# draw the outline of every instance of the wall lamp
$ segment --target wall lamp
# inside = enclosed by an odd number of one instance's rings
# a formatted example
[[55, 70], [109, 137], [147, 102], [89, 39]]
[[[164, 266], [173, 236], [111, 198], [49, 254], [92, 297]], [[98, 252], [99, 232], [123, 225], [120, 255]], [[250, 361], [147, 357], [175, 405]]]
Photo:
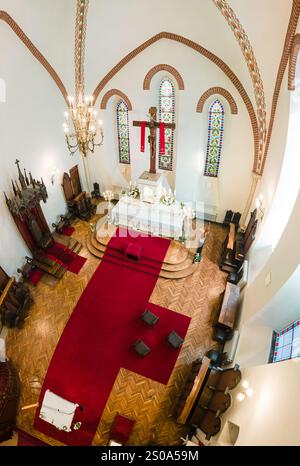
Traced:
[[243, 380], [242, 386], [244, 390], [238, 393], [237, 396], [238, 401], [242, 402], [246, 397], [251, 398], [253, 395], [253, 390], [250, 386], [249, 382], [246, 379], [244, 382]]
[[50, 173], [51, 184], [54, 185], [56, 173], [57, 175], [59, 171], [57, 167], [53, 166], [52, 167]]

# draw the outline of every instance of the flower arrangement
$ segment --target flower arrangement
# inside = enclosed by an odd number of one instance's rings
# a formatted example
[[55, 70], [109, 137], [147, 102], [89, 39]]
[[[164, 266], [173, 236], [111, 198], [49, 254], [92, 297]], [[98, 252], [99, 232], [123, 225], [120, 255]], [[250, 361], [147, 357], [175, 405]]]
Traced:
[[133, 198], [137, 198], [139, 196], [140, 192], [138, 186], [134, 185], [134, 186], [130, 183], [129, 189], [127, 193], [127, 195]]
[[82, 423], [78, 421], [78, 422], [75, 423], [73, 427], [74, 430], [79, 430], [81, 426]]
[[103, 192], [103, 196], [105, 200], [110, 202], [111, 201], [114, 199], [114, 193], [112, 191], [108, 190], [107, 190]]
[[165, 205], [170, 206], [175, 203], [175, 198], [170, 189], [169, 192], [163, 192], [162, 196], [160, 198], [160, 203]]

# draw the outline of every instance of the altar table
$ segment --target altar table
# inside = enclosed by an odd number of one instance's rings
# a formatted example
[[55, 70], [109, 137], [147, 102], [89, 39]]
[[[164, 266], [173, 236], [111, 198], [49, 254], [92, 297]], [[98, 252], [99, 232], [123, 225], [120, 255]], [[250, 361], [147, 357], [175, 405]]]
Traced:
[[49, 423], [53, 425], [60, 430], [64, 430], [71, 433], [71, 427], [76, 409], [79, 405], [66, 400], [50, 391], [51, 390], [46, 390], [40, 412], [40, 418]]
[[138, 230], [159, 236], [159, 235], [178, 239], [182, 236], [184, 220], [186, 216], [185, 212], [177, 201], [170, 206], [165, 205], [158, 202], [152, 203], [143, 202], [139, 199], [135, 199], [129, 196], [123, 196], [117, 204], [113, 208], [110, 216], [111, 222], [115, 224], [115, 225], [127, 227], [131, 229]]

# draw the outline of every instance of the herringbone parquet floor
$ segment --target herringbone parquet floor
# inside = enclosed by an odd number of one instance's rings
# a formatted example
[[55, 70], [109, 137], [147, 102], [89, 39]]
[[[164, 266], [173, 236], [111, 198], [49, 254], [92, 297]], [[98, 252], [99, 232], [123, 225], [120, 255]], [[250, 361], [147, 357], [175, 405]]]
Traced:
[[[215, 346], [212, 336], [212, 324], [215, 318], [221, 294], [226, 285], [226, 274], [220, 271], [218, 265], [221, 249], [226, 233], [220, 226], [211, 225], [210, 232], [204, 247], [202, 260], [196, 272], [187, 278], [176, 280], [159, 279], [151, 297], [152, 302], [192, 317], [188, 333], [171, 377], [167, 386], [158, 383], [121, 368], [117, 377], [100, 422], [93, 443], [97, 445], [105, 445], [109, 437], [109, 433], [115, 414], [119, 412], [136, 420], [130, 440], [130, 445], [177, 445], [181, 443], [180, 437], [186, 434], [185, 427], [177, 424], [172, 414], [188, 374], [190, 365], [194, 359], [201, 357], [206, 351]], [[85, 239], [89, 230], [89, 224], [78, 220], [74, 223], [75, 230], [74, 237], [84, 244], [80, 253], [88, 259], [78, 276], [67, 271], [60, 281], [45, 275], [36, 288], [31, 287], [34, 304], [23, 329], [10, 329], [7, 340], [7, 355], [14, 363], [20, 374], [22, 389], [20, 407], [37, 402], [40, 389], [53, 353], [65, 326], [77, 302], [100, 261], [90, 254], [85, 245]], [[18, 426], [27, 432], [53, 445], [60, 445], [57, 441], [48, 437], [33, 429], [33, 423], [35, 412], [35, 408], [18, 412]]]

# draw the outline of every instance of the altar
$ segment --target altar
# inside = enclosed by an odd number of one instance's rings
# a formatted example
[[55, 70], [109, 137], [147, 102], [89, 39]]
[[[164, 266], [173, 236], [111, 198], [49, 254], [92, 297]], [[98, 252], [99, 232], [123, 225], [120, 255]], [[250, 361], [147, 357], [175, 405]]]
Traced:
[[158, 236], [163, 236], [178, 239], [183, 235], [183, 229], [186, 213], [179, 202], [175, 201], [172, 205], [167, 205], [161, 204], [158, 199], [153, 203], [144, 202], [142, 199], [135, 199], [125, 194], [116, 205], [112, 209], [110, 215], [110, 222], [118, 226], [123, 226], [135, 230], [144, 232]]

